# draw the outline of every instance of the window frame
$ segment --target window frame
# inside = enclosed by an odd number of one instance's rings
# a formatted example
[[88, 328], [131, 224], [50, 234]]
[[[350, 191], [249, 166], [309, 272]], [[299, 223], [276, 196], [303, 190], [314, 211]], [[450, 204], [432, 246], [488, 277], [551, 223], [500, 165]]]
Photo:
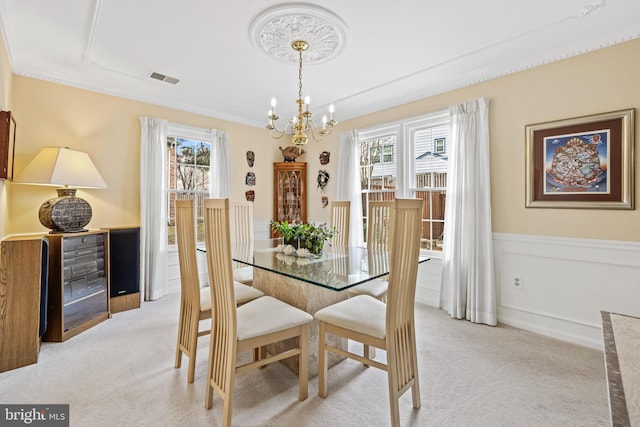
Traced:
[[[425, 128], [446, 125], [450, 126], [450, 116], [448, 110], [442, 110], [436, 112], [382, 125], [369, 127], [358, 132], [360, 142], [395, 134], [396, 138], [395, 148], [396, 178], [396, 197], [400, 198], [415, 197], [417, 191], [425, 192], [425, 188], [417, 188], [416, 183], [415, 146], [413, 137], [415, 132]], [[442, 258], [442, 251], [421, 248], [421, 254], [437, 258]], [[428, 203], [432, 210], [426, 220], [433, 224], [433, 203]], [[363, 206], [363, 224], [366, 224], [367, 206]], [[451, 135], [450, 131], [445, 140], [444, 153], [447, 153], [446, 142]], [[436, 189], [443, 189], [446, 193], [446, 187], [432, 187]], [[361, 189], [361, 196], [364, 200], [363, 196], [365, 192]], [[444, 223], [444, 219], [435, 221]], [[435, 140], [433, 148], [435, 153]], [[432, 227], [429, 232], [434, 232]]]
[[[169, 123], [167, 128], [165, 144], [165, 148], [167, 148], [168, 139], [172, 137], [179, 139], [188, 140], [197, 143], [204, 143], [209, 145], [210, 154], [209, 158], [208, 183], [209, 188], [205, 190], [195, 191], [180, 189], [177, 188], [173, 189], [168, 185], [169, 179], [169, 171], [170, 160], [167, 156], [167, 161], [165, 165], [167, 184], [166, 194], [167, 198], [167, 248], [170, 250], [177, 250], [177, 242], [169, 243], [169, 237], [170, 220], [172, 220], [170, 206], [171, 202], [170, 197], [171, 193], [176, 194], [176, 200], [181, 198], [180, 195], [193, 195], [195, 201], [194, 212], [196, 216], [196, 243], [204, 243], [204, 236], [202, 233], [202, 239], [198, 241], [198, 220], [203, 220], [203, 215], [198, 216], [198, 212], [202, 209], [198, 206], [198, 201], [211, 196], [212, 172], [215, 166], [214, 147], [210, 130], [203, 128], [197, 128], [177, 123]], [[198, 166], [195, 162], [193, 166]]]

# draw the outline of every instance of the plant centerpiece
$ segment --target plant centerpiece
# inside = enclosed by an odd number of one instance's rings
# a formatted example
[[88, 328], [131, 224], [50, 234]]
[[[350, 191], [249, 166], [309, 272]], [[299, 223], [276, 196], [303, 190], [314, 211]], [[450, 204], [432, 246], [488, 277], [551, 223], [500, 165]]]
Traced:
[[327, 240], [335, 236], [337, 232], [336, 227], [331, 227], [324, 223], [319, 224], [303, 223], [289, 223], [285, 221], [280, 222], [271, 220], [271, 228], [283, 238], [285, 244], [293, 245], [296, 249], [300, 248], [304, 248], [308, 249], [310, 253], [317, 256], [321, 256], [324, 245]]

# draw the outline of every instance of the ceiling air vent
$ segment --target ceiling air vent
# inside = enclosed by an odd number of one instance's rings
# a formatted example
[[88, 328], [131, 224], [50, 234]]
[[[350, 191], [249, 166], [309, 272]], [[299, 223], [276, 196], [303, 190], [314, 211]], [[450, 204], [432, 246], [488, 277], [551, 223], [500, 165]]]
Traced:
[[152, 72], [150, 76], [151, 78], [170, 83], [176, 85], [179, 81], [179, 79], [178, 79], [155, 72]]

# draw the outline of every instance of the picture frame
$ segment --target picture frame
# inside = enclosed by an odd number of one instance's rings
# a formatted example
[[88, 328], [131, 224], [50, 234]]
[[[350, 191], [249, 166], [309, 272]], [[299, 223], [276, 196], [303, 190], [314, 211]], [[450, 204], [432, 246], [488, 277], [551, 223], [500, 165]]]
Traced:
[[9, 111], [0, 111], [0, 179], [6, 179], [12, 182], [13, 178], [14, 161], [16, 126], [16, 121], [14, 115]]
[[525, 159], [526, 187], [526, 208], [630, 209], [634, 209], [634, 132], [635, 108], [616, 111], [525, 126], [526, 152]]

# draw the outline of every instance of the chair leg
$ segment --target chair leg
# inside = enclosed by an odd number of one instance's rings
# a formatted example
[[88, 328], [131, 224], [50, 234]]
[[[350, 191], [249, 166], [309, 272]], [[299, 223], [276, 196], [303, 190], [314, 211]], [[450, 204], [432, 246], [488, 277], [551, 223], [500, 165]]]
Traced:
[[182, 356], [182, 352], [180, 348], [181, 343], [181, 339], [183, 332], [183, 324], [182, 320], [183, 316], [183, 310], [184, 310], [181, 306], [179, 321], [177, 339], [176, 347], [175, 368], [180, 368], [181, 366]]
[[188, 376], [187, 380], [188, 384], [192, 384], [194, 381], [195, 374], [196, 354], [196, 349], [195, 346], [189, 359], [188, 372]]
[[420, 394], [418, 378], [416, 377], [414, 384], [412, 387], [412, 392], [413, 408], [418, 409], [419, 409], [421, 405], [420, 398]]
[[231, 427], [233, 403], [233, 386], [231, 388], [225, 397], [224, 396], [223, 416], [222, 427]]
[[391, 377], [394, 375], [389, 369], [387, 373], [388, 379], [389, 403], [390, 413], [391, 427], [400, 427], [399, 406], [399, 397], [396, 390], [394, 378]]
[[181, 367], [182, 355], [182, 351], [180, 350], [180, 346], [178, 341], [176, 352], [175, 363], [175, 368], [179, 368]]
[[328, 367], [326, 353], [327, 351], [325, 347], [325, 323], [321, 321], [319, 323], [319, 349], [318, 374], [319, 378], [318, 389], [318, 396], [326, 399], [327, 393], [327, 373]]
[[299, 345], [300, 349], [299, 360], [299, 400], [302, 401], [308, 398], [308, 352], [309, 330], [308, 324], [301, 325], [301, 333], [299, 337]]

